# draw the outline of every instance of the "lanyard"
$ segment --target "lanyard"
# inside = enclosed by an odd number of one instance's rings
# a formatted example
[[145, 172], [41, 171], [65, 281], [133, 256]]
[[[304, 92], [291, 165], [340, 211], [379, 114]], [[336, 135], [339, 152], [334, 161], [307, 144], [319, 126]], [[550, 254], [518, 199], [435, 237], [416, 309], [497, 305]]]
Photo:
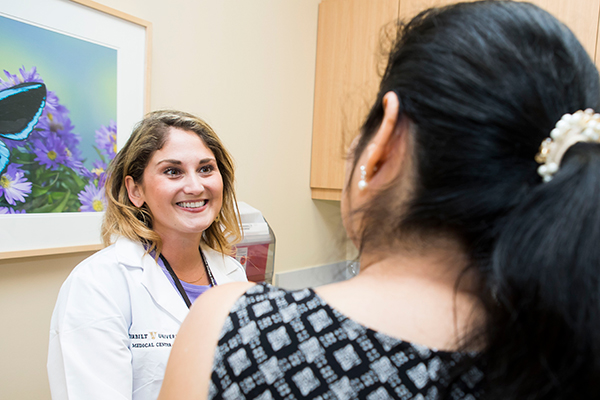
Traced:
[[[189, 309], [191, 306], [191, 302], [187, 294], [182, 286], [181, 282], [168, 262], [164, 256], [162, 254], [158, 255], [163, 262], [167, 270], [171, 276], [177, 288]], [[210, 282], [210, 286], [216, 286], [216, 282], [212, 273], [209, 267], [206, 259], [201, 249], [199, 247], [199, 251], [205, 268], [209, 277]]]

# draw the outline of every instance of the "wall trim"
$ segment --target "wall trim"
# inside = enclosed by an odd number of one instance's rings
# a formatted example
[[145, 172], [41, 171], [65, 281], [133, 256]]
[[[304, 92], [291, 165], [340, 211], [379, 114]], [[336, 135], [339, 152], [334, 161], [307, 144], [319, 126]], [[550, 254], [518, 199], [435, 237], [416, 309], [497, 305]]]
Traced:
[[275, 274], [274, 281], [274, 285], [282, 288], [291, 290], [300, 289], [307, 287], [316, 287], [331, 283], [342, 281], [348, 279], [353, 275], [349, 267], [352, 262], [347, 260], [335, 263], [283, 272]]

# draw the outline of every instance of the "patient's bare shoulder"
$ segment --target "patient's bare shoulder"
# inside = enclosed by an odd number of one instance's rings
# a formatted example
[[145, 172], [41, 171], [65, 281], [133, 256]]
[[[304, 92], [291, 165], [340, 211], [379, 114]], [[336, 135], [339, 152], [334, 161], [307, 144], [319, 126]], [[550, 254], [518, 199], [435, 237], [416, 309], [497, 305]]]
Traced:
[[194, 398], [203, 399], [207, 397], [213, 362], [214, 354], [222, 327], [234, 302], [255, 284], [250, 282], [234, 282], [215, 287], [202, 294], [195, 302], [181, 327], [174, 344], [169, 359], [164, 380], [158, 400], [184, 398]]

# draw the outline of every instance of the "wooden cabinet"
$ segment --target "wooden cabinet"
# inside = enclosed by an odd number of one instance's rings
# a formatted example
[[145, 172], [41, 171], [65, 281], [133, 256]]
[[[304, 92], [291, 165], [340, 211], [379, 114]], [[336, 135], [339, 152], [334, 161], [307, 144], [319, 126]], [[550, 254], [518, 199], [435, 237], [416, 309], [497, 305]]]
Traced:
[[317, 50], [311, 168], [311, 185], [312, 197], [316, 199], [339, 200], [344, 178], [344, 159], [347, 146], [358, 132], [358, 128], [369, 106], [375, 98], [380, 77], [377, 66], [385, 67], [385, 60], [380, 50], [381, 36], [386, 33], [382, 26], [397, 19], [399, 0], [323, 0], [319, 6]]
[[[377, 92], [379, 81], [386, 62], [385, 51], [389, 44], [386, 35], [393, 33], [392, 24], [398, 18], [405, 21], [427, 7], [451, 4], [456, 0], [323, 0], [319, 6], [318, 30], [311, 169], [311, 190], [313, 199], [339, 200], [344, 182], [344, 167], [347, 147], [356, 134]], [[597, 38], [600, 12], [600, 0], [528, 0], [553, 14], [570, 27], [594, 60], [600, 66], [600, 43]]]
[[570, 28], [596, 63], [598, 65], [597, 45], [598, 25], [600, 10], [600, 0], [579, 0], [575, 1], [567, 0], [527, 0], [551, 13]]
[[[596, 51], [597, 45], [598, 22], [600, 11], [600, 0], [526, 0], [544, 9], [555, 16], [569, 27], [574, 33], [591, 56], [598, 63]], [[442, 6], [454, 3], [457, 0], [400, 0], [400, 7], [399, 14], [401, 19], [406, 19], [427, 8], [433, 6]]]

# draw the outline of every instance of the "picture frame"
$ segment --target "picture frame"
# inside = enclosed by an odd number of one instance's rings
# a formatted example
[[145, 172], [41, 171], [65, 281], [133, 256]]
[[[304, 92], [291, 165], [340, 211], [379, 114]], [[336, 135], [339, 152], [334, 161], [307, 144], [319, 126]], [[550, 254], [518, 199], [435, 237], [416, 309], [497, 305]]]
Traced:
[[[55, 32], [115, 49], [117, 53], [117, 77], [116, 104], [117, 150], [123, 146], [135, 125], [150, 109], [151, 46], [152, 34], [152, 26], [150, 22], [127, 14], [90, 0], [22, 0], [5, 3], [0, 6], [0, 16], [23, 22]], [[5, 259], [98, 250], [102, 248], [99, 230], [104, 212], [63, 212], [57, 213], [0, 214], [0, 259]]]

